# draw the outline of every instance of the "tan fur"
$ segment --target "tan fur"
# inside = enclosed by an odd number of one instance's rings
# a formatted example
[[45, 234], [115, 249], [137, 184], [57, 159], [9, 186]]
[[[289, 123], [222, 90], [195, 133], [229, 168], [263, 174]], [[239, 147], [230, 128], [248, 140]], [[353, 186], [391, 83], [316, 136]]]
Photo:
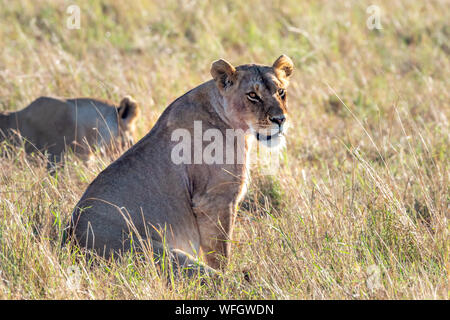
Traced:
[[[272, 66], [244, 65], [235, 68], [224, 60], [213, 62], [211, 69], [212, 80], [204, 83], [175, 100], [163, 113], [151, 131], [141, 140], [107, 168], [91, 183], [76, 206], [67, 229], [71, 237], [79, 246], [93, 250], [106, 257], [110, 257], [111, 252], [122, 252], [139, 243], [138, 239], [151, 244], [155, 253], [161, 253], [163, 249], [162, 242], [167, 243], [173, 258], [183, 264], [195, 265], [191, 257], [203, 252], [210, 267], [217, 268], [223, 266], [230, 255], [231, 243], [237, 205], [245, 193], [245, 183], [248, 173], [246, 168], [247, 156], [251, 135], [245, 137], [245, 162], [240, 164], [174, 164], [171, 160], [171, 151], [176, 143], [170, 139], [173, 131], [180, 128], [188, 130], [193, 137], [194, 121], [202, 121], [203, 131], [210, 129], [219, 129], [225, 137], [227, 129], [254, 129], [255, 133], [274, 125], [270, 118], [287, 114], [286, 96], [280, 97], [279, 89], [287, 86], [289, 69], [292, 73], [293, 65], [288, 66], [289, 58], [282, 56], [282, 70]], [[247, 96], [250, 91], [258, 92], [261, 103], [252, 102]]]
[[59, 161], [63, 152], [69, 147], [73, 150], [75, 154], [88, 160], [94, 146], [107, 149], [116, 144], [132, 139], [135, 129], [135, 123], [139, 115], [139, 109], [136, 103], [129, 95], [122, 99], [119, 108], [107, 102], [89, 98], [62, 99], [47, 97], [41, 97], [32, 102], [29, 106], [17, 112], [5, 113], [0, 113], [0, 139], [7, 138], [14, 140], [19, 137], [23, 138], [26, 142], [25, 146], [28, 152], [47, 151], [52, 161]]

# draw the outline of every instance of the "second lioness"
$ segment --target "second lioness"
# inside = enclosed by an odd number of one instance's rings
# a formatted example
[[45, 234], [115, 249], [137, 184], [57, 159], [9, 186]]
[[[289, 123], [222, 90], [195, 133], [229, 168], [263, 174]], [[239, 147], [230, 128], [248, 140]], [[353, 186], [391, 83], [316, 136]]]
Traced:
[[[208, 265], [214, 268], [221, 267], [230, 255], [231, 242], [237, 205], [244, 195], [247, 173], [246, 161], [248, 157], [249, 143], [254, 137], [261, 142], [276, 145], [282, 140], [287, 112], [287, 92], [288, 80], [293, 70], [292, 60], [283, 54], [271, 66], [245, 65], [234, 67], [223, 59], [212, 63], [211, 72], [213, 79], [195, 88], [174, 101], [163, 113], [151, 131], [141, 140], [107, 168], [90, 184], [75, 209], [68, 227], [69, 236], [82, 247], [94, 250], [99, 254], [109, 258], [112, 253], [123, 252], [143, 239], [145, 243], [150, 242], [154, 252], [159, 253], [163, 250], [163, 242], [167, 243], [174, 259], [183, 264], [192, 264], [191, 256], [199, 254], [200, 250], [205, 253]], [[184, 162], [173, 161], [173, 151], [179, 142], [172, 139], [175, 132], [183, 132], [192, 138], [188, 146], [195, 147], [195, 124], [201, 123], [203, 132], [219, 131], [224, 138], [228, 130], [245, 133], [243, 160], [209, 164], [188, 161]], [[234, 155], [240, 152], [237, 142], [234, 146]]]
[[19, 138], [24, 140], [27, 152], [47, 152], [51, 161], [56, 162], [60, 160], [63, 153], [70, 149], [77, 155], [86, 160], [90, 158], [93, 148], [98, 147], [106, 149], [115, 146], [121, 145], [125, 142], [131, 142], [135, 129], [135, 123], [139, 115], [139, 109], [135, 101], [127, 95], [121, 101], [118, 107], [108, 102], [90, 98], [63, 99], [50, 97], [41, 97], [35, 100], [24, 109], [14, 112], [0, 112], [0, 141], [5, 138], [17, 142]]

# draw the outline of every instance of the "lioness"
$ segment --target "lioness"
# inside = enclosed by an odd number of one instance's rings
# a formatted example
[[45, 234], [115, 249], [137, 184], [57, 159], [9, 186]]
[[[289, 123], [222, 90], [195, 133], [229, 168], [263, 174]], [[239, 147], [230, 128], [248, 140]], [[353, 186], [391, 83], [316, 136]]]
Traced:
[[[163, 242], [167, 244], [176, 264], [187, 265], [196, 265], [193, 257], [201, 252], [205, 253], [208, 266], [200, 266], [202, 271], [225, 266], [229, 255], [237, 205], [246, 191], [247, 165], [249, 148], [253, 138], [266, 143], [271, 140], [275, 146], [282, 140], [287, 112], [287, 92], [288, 80], [293, 70], [293, 63], [289, 57], [282, 55], [270, 66], [250, 64], [234, 67], [225, 60], [215, 61], [211, 67], [212, 79], [191, 90], [171, 103], [148, 134], [102, 172], [97, 177], [89, 186], [75, 208], [67, 228], [72, 239], [81, 247], [90, 249], [107, 258], [113, 253], [124, 252], [139, 243], [151, 243], [154, 254], [160, 254], [163, 249]], [[228, 161], [224, 164], [184, 163], [174, 164], [172, 150], [178, 144], [173, 139], [173, 133], [180, 129], [194, 136], [194, 122], [201, 121], [203, 132], [213, 129], [222, 132], [225, 137], [227, 130], [243, 132], [245, 140], [243, 161]], [[232, 145], [236, 154], [240, 151], [235, 140]], [[188, 145], [194, 146], [194, 139]]]
[[86, 160], [90, 158], [92, 146], [108, 148], [115, 144], [121, 144], [132, 139], [135, 128], [135, 123], [139, 115], [139, 109], [135, 101], [127, 95], [121, 101], [118, 107], [103, 101], [88, 98], [62, 99], [47, 97], [41, 97], [32, 102], [29, 106], [19, 111], [10, 113], [0, 112], [0, 141], [5, 138], [10, 138], [15, 141], [17, 137], [23, 137], [26, 142], [25, 147], [27, 152], [40, 151], [47, 151], [52, 162], [59, 162], [62, 154], [68, 146], [80, 157]]

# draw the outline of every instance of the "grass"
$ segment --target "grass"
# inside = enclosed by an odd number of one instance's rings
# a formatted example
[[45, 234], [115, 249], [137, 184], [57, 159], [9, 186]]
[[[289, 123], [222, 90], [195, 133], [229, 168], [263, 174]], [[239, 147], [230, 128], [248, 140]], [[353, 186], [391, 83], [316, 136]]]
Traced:
[[[79, 254], [59, 248], [62, 230], [73, 208], [91, 180], [119, 154], [98, 157], [89, 166], [68, 155], [66, 166], [51, 177], [40, 155], [25, 156], [23, 149], [0, 143], [0, 299], [406, 299], [448, 299], [449, 163], [449, 54], [450, 18], [447, 1], [376, 1], [381, 10], [382, 30], [369, 30], [366, 25], [368, 1], [229, 1], [225, 2], [197, 1], [80, 1], [81, 29], [66, 29], [68, 1], [0, 1], [0, 110], [18, 110], [41, 95], [88, 96], [119, 101], [123, 95], [130, 94], [139, 102], [144, 112], [137, 126], [140, 138], [150, 129], [166, 106], [177, 97], [209, 78], [210, 62], [222, 57], [236, 65], [252, 62], [270, 64], [282, 53], [289, 55], [297, 66], [288, 92], [292, 124], [280, 168], [276, 175], [266, 176], [254, 167], [249, 194], [240, 208], [230, 263], [219, 280], [181, 279], [168, 284], [149, 261], [128, 257], [119, 262], [80, 263]], [[244, 281], [243, 272], [249, 271], [250, 282]]]

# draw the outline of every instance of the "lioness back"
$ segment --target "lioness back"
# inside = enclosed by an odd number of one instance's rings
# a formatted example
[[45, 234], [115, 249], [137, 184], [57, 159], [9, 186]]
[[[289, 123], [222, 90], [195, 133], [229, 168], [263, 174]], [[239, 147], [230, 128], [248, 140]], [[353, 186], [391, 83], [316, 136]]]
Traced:
[[25, 108], [19, 111], [6, 114], [0, 114], [0, 128], [4, 136], [11, 137], [17, 134], [26, 141], [26, 148], [27, 152], [47, 151], [53, 160], [58, 161], [62, 153], [66, 151], [68, 147], [73, 150], [75, 154], [84, 158], [88, 158], [93, 146], [106, 147], [132, 137], [135, 128], [134, 124], [139, 114], [139, 110], [135, 102], [129, 97], [124, 97], [119, 107], [107, 102], [89, 98], [64, 99], [49, 97], [40, 97]]

